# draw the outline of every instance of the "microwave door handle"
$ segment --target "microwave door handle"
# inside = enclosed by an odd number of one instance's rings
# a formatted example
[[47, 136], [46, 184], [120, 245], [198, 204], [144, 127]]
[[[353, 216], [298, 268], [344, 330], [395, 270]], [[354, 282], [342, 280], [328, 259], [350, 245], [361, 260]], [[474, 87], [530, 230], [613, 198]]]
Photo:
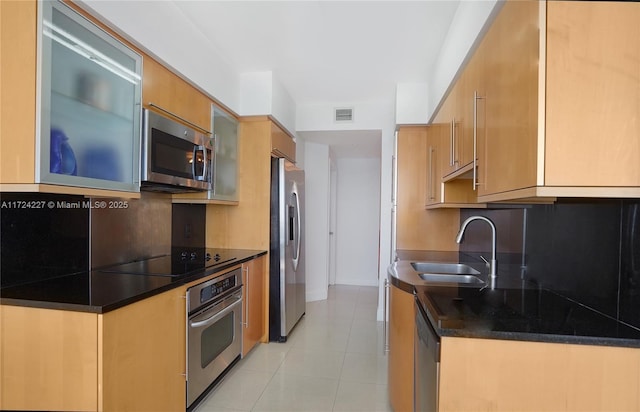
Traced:
[[200, 146], [200, 147], [203, 153], [203, 164], [202, 179], [203, 181], [206, 180], [207, 173], [208, 169], [207, 154], [207, 150], [205, 146], [204, 145]]
[[196, 146], [194, 145], [192, 152], [192, 158], [191, 167], [192, 175], [195, 179], [196, 174], [195, 169], [196, 171], [196, 167], [195, 167], [197, 160], [197, 154], [198, 146]]
[[[192, 173], [193, 179], [201, 181], [205, 180], [206, 174], [208, 169], [207, 164], [207, 153], [205, 145], [197, 145], [199, 146], [194, 146], [193, 150]], [[203, 153], [203, 164], [202, 175], [197, 175], [196, 172], [197, 155], [196, 155], [199, 150]]]
[[217, 134], [213, 134], [213, 146], [211, 158], [211, 169], [210, 180], [211, 190], [213, 194], [216, 194], [216, 183], [214, 174], [216, 169], [217, 154], [218, 148], [218, 139]]

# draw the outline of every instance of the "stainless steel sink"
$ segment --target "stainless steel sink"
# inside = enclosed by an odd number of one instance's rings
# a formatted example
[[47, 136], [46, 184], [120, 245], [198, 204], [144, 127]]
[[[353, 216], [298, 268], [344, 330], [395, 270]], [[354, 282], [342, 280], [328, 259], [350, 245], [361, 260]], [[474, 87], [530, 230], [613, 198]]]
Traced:
[[464, 264], [454, 263], [422, 262], [411, 262], [412, 266], [422, 280], [433, 283], [447, 283], [470, 284], [484, 284], [484, 281], [475, 275], [480, 275], [480, 272], [469, 266]]
[[416, 271], [422, 274], [426, 273], [435, 274], [465, 275], [479, 275], [480, 272], [465, 264], [453, 263], [424, 262], [412, 262], [411, 265]]
[[420, 273], [418, 276], [423, 280], [428, 282], [451, 283], [474, 284], [484, 284], [484, 281], [477, 277], [473, 275], [444, 274], [426, 273]]

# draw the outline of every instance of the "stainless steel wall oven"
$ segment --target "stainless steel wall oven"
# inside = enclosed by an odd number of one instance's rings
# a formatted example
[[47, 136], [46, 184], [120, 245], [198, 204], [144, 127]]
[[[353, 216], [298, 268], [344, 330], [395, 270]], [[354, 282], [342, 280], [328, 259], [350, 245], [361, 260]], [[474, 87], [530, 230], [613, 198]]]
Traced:
[[188, 313], [187, 334], [187, 409], [190, 410], [199, 403], [228, 368], [240, 358], [242, 346], [242, 272], [239, 268], [187, 289], [187, 309]]

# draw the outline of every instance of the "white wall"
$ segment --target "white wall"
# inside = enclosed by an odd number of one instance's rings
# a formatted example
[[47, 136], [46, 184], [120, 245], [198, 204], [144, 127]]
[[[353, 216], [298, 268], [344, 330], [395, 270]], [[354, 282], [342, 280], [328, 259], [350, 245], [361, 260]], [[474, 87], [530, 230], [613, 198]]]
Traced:
[[429, 103], [428, 118], [432, 117], [441, 100], [462, 64], [466, 61], [469, 52], [475, 44], [479, 33], [483, 32], [503, 4], [505, 0], [485, 0], [481, 1], [461, 1], [452, 22], [446, 38], [442, 45], [440, 53], [432, 70], [429, 92]]
[[244, 73], [240, 75], [240, 102], [239, 113], [244, 116], [255, 115], [272, 115], [290, 134], [295, 135], [295, 103], [288, 92], [271, 71], [264, 72], [258, 72]]
[[[176, 5], [170, 2], [164, 2], [159, 8], [153, 2], [143, 1], [124, 1], [82, 0], [79, 4], [101, 18], [127, 39], [141, 48], [197, 85], [211, 96], [235, 112], [238, 112], [240, 100], [240, 76], [213, 49], [210, 43], [197, 28], [188, 22]], [[185, 56], [195, 56], [192, 58], [185, 58]]]
[[322, 300], [327, 298], [327, 291], [329, 267], [329, 202], [330, 168], [329, 146], [311, 142], [305, 142], [305, 251], [306, 301]]
[[427, 124], [429, 119], [429, 88], [427, 83], [399, 83], [396, 87], [396, 125]]
[[262, 115], [269, 114], [271, 110], [273, 89], [272, 72], [269, 71], [265, 72], [260, 72], [244, 73], [240, 75], [240, 99], [239, 112], [246, 116]]
[[271, 71], [241, 74], [220, 57], [210, 42], [202, 34], [184, 15], [176, 5], [168, 1], [155, 4], [149, 1], [93, 0], [81, 0], [79, 5], [107, 23], [117, 32], [150, 55], [175, 71], [217, 101], [239, 115], [271, 115], [290, 133], [295, 135], [295, 102], [284, 87]]
[[379, 223], [380, 217], [380, 159], [364, 159], [342, 158], [337, 160], [337, 207], [336, 284], [378, 286]]
[[[296, 131], [350, 130], [381, 130], [381, 158], [377, 160], [380, 165], [380, 200], [379, 226], [380, 252], [378, 258], [378, 277], [379, 295], [377, 319], [382, 321], [382, 299], [384, 291], [384, 280], [387, 276], [387, 268], [391, 262], [391, 167], [393, 152], [393, 145], [395, 130], [395, 111], [394, 102], [378, 101], [369, 102], [347, 102], [332, 104], [325, 103], [319, 104], [298, 105], [296, 111]], [[353, 123], [345, 124], [336, 124], [333, 120], [333, 111], [335, 107], [354, 107], [355, 116]], [[307, 142], [305, 162], [309, 161], [310, 146], [311, 142]], [[305, 163], [305, 170], [308, 174], [315, 166]], [[330, 196], [328, 188], [324, 195], [328, 200]], [[307, 277], [307, 286], [309, 283], [309, 277]]]

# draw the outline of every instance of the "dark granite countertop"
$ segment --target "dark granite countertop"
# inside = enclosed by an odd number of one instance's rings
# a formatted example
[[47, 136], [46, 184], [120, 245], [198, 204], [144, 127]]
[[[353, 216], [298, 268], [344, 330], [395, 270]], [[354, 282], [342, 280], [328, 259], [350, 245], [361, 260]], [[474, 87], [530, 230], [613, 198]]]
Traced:
[[234, 260], [226, 264], [219, 265], [209, 270], [196, 272], [179, 277], [175, 277], [105, 272], [97, 270], [72, 274], [0, 289], [0, 303], [5, 305], [24, 306], [63, 310], [98, 313], [105, 313], [155, 295], [225, 270], [231, 267], [268, 253], [265, 251], [237, 249], [226, 249], [227, 254], [234, 256]]
[[[498, 284], [494, 290], [489, 287], [448, 284], [431, 284], [421, 280], [409, 263], [416, 260], [425, 261], [458, 262], [458, 254], [451, 252], [416, 252], [400, 255], [401, 260], [391, 265], [388, 272], [392, 284], [409, 293], [415, 293], [417, 302], [426, 314], [439, 336], [518, 340], [577, 344], [640, 347], [640, 330], [612, 318], [556, 293], [522, 282], [518, 276], [514, 276], [515, 269], [505, 265], [498, 272]], [[480, 277], [486, 280], [487, 271], [482, 264], [470, 264], [482, 273]]]

